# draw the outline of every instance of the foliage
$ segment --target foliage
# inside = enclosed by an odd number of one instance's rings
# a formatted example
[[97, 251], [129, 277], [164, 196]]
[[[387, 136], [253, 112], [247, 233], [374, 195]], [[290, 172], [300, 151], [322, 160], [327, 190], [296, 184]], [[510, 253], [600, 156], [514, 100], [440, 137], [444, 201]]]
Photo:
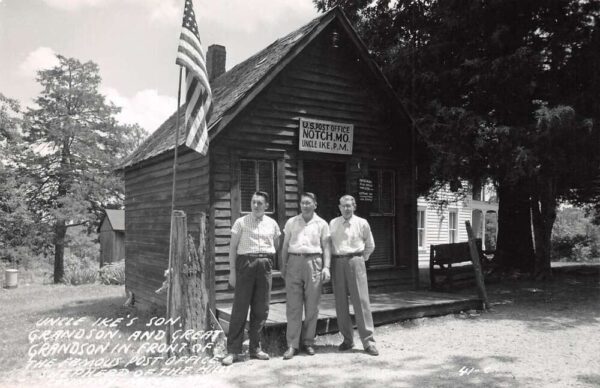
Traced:
[[46, 241], [46, 229], [38, 223], [34, 213], [30, 211], [27, 205], [27, 189], [26, 182], [17, 170], [18, 163], [17, 156], [24, 152], [25, 146], [21, 135], [22, 127], [21, 108], [17, 101], [6, 97], [0, 93], [0, 225], [0, 258], [18, 261], [23, 257], [18, 250], [27, 246], [37, 252], [44, 246]]
[[98, 280], [99, 268], [98, 262], [89, 258], [81, 258], [70, 255], [65, 255], [65, 273], [62, 279], [62, 282], [69, 285], [78, 285], [94, 283]]
[[584, 262], [589, 261], [600, 260], [600, 226], [594, 225], [592, 221], [593, 215], [586, 215], [583, 209], [569, 207], [571, 208], [565, 208], [558, 212], [557, 218], [552, 235], [552, 260]]
[[54, 69], [39, 71], [38, 80], [44, 89], [35, 102], [40, 108], [30, 108], [26, 114], [26, 123], [25, 128], [26, 140], [36, 149], [27, 155], [27, 168], [34, 173], [36, 191], [32, 193], [32, 199], [45, 206], [44, 220], [75, 220], [79, 222], [88, 220], [90, 213], [86, 211], [90, 206], [92, 210], [100, 207], [102, 203], [116, 198], [118, 185], [111, 172], [116, 157], [120, 152], [120, 145], [124, 136], [124, 130], [117, 125], [113, 116], [119, 111], [114, 105], [106, 103], [98, 90], [100, 79], [97, 66], [93, 62], [81, 63], [75, 59], [58, 56], [60, 63]]
[[91, 232], [84, 226], [76, 226], [68, 229], [65, 242], [69, 249], [70, 254], [75, 257], [84, 258], [96, 261], [99, 261], [100, 249], [100, 245], [98, 239], [98, 234], [95, 230]]
[[4, 143], [6, 140], [10, 140], [19, 135], [21, 107], [18, 101], [7, 97], [0, 93], [0, 143]]
[[135, 147], [143, 133], [139, 126], [123, 126], [116, 123], [115, 116], [119, 110], [99, 93], [100, 78], [98, 66], [92, 62], [83, 63], [73, 58], [68, 58], [58, 55], [59, 64], [51, 69], [38, 72], [38, 80], [43, 90], [35, 101], [36, 107], [28, 109], [24, 116], [23, 127], [24, 140], [29, 147], [19, 154], [15, 166], [16, 174], [27, 179], [18, 186], [24, 190], [27, 205], [37, 223], [49, 229], [48, 242], [54, 246], [55, 282], [62, 280], [64, 270], [63, 260], [68, 228], [84, 224], [90, 233], [97, 226], [106, 207], [118, 208], [123, 202], [124, 193], [122, 177], [113, 172], [119, 158], [123, 157]]
[[125, 262], [126, 261], [122, 260], [117, 262], [108, 264], [100, 268], [99, 273], [99, 279], [101, 284], [110, 285], [125, 285]]
[[485, 234], [485, 245], [488, 250], [497, 250], [497, 229], [498, 225], [497, 214], [496, 212], [486, 214], [485, 221], [486, 225], [485, 226], [486, 233]]

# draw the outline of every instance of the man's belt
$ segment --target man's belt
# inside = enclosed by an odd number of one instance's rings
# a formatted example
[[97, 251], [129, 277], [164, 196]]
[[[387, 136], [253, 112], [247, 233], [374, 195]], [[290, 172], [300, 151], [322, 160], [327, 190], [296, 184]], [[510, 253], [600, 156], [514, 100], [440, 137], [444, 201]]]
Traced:
[[365, 251], [359, 251], [361, 252], [357, 252], [348, 254], [343, 254], [339, 255], [335, 254], [332, 255], [333, 258], [352, 258], [358, 256], [363, 256], [364, 252]]
[[322, 256], [322, 253], [296, 253], [288, 252], [288, 253], [290, 256], [294, 256], [306, 258], [314, 257], [318, 256]]
[[242, 257], [253, 258], [273, 258], [275, 254], [271, 253], [248, 253], [246, 254], [239, 254], [238, 256]]

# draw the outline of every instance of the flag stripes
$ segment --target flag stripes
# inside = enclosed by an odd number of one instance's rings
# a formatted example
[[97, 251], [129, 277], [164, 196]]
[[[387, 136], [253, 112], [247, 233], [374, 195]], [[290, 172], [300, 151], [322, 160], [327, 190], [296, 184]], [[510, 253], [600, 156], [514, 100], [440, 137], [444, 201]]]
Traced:
[[207, 126], [212, 100], [212, 94], [209, 83], [205, 57], [198, 32], [192, 1], [186, 0], [184, 10], [183, 22], [178, 47], [176, 63], [186, 69], [186, 109], [185, 113], [186, 145], [205, 156], [208, 149], [208, 130]]

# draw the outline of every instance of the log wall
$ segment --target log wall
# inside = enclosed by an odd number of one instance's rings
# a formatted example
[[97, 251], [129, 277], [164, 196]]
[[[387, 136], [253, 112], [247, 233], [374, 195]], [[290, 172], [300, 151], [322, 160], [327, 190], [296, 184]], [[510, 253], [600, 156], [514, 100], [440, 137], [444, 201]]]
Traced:
[[[154, 291], [159, 288], [164, 280], [164, 272], [168, 265], [173, 166], [173, 152], [169, 152], [125, 171], [125, 183], [126, 197], [125, 201], [126, 243], [126, 289], [134, 293], [136, 306], [144, 309], [163, 308], [166, 304], [166, 293], [158, 295]], [[188, 221], [188, 231], [194, 238], [196, 246], [198, 246], [200, 212], [207, 212], [209, 200], [208, 175], [208, 158], [194, 152], [187, 150], [180, 152], [178, 159], [175, 209], [185, 211]]]
[[[312, 189], [304, 186], [303, 160], [322, 161], [326, 171], [328, 162], [341, 162], [346, 164], [346, 192], [356, 192], [356, 181], [364, 168], [385, 168], [395, 171], [395, 261], [392, 267], [369, 270], [371, 288], [407, 288], [415, 285], [410, 270], [410, 265], [416, 265], [416, 258], [411, 258], [410, 229], [414, 215], [414, 199], [410, 199], [410, 135], [409, 124], [400, 118], [399, 106], [391, 106], [384, 93], [375, 86], [364, 65], [347, 42], [342, 41], [338, 49], [330, 48], [327, 31], [312, 43], [247, 106], [244, 110], [219, 136], [211, 145], [211, 178], [213, 185], [214, 206], [212, 216], [215, 222], [215, 251], [217, 300], [231, 300], [232, 294], [227, 288], [230, 229], [234, 221], [241, 215], [238, 184], [239, 174], [236, 164], [240, 156], [273, 159], [277, 161], [277, 220], [283, 230], [286, 219], [298, 214], [299, 192]], [[324, 154], [298, 151], [299, 121], [300, 117], [354, 124], [353, 155]], [[282, 282], [276, 272], [273, 283], [273, 296], [281, 295]]]

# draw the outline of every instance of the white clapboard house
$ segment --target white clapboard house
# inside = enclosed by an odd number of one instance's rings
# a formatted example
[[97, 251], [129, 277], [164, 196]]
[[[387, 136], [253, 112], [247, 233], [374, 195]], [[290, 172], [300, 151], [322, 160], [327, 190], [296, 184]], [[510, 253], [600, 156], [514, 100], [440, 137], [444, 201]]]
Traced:
[[465, 221], [470, 221], [476, 238], [482, 238], [483, 250], [494, 250], [497, 233], [497, 217], [498, 207], [497, 196], [491, 184], [472, 186], [471, 194], [461, 199], [447, 188], [439, 193], [437, 197], [446, 201], [447, 205], [441, 207], [438, 202], [422, 197], [418, 197], [417, 234], [417, 240], [419, 263], [419, 267], [429, 267], [430, 245], [463, 242], [468, 240]]

